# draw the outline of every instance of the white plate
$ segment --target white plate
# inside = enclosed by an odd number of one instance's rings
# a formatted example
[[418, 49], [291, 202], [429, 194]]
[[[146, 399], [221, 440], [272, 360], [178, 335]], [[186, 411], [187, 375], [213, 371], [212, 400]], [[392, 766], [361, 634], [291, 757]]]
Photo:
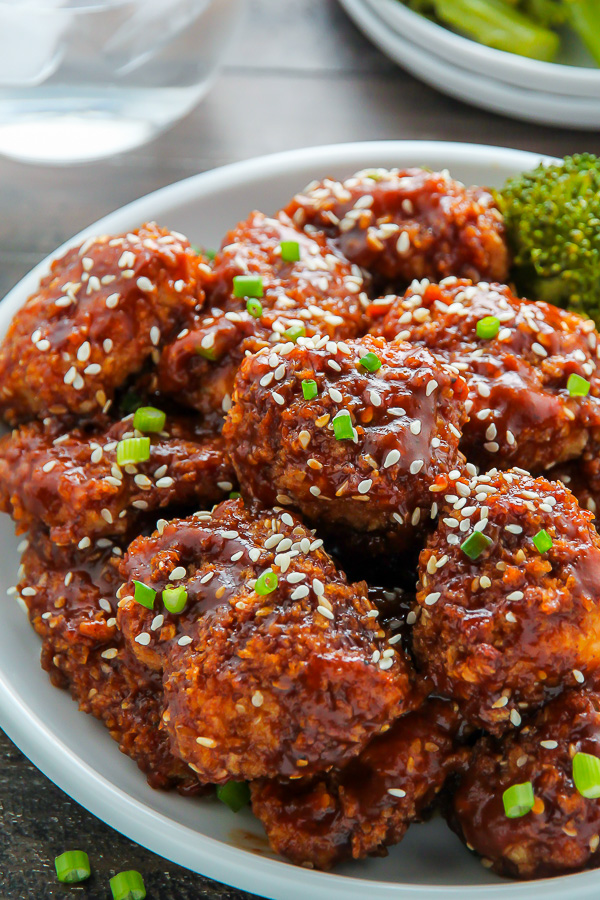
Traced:
[[[518, 87], [477, 72], [472, 71], [445, 60], [394, 31], [387, 22], [375, 12], [369, 0], [339, 0], [356, 25], [389, 57], [422, 80], [445, 93], [479, 107], [491, 110], [508, 116], [542, 124], [559, 125], [563, 127], [594, 129], [600, 127], [600, 88], [596, 97], [572, 97]], [[488, 68], [484, 64], [483, 69], [487, 74]], [[464, 43], [475, 45], [470, 40]]]
[[[267, 855], [261, 827], [247, 810], [236, 816], [213, 799], [194, 800], [151, 790], [135, 765], [122, 754], [98, 721], [79, 713], [67, 693], [54, 689], [38, 665], [39, 643], [16, 601], [4, 600], [0, 636], [0, 724], [21, 749], [50, 779], [102, 820], [160, 855], [211, 877], [276, 900], [399, 900], [530, 900], [535, 894], [547, 900], [585, 900], [597, 895], [598, 873], [590, 872], [529, 884], [502, 881], [484, 869], [439, 819], [411, 828], [405, 841], [391, 849], [389, 857], [350, 864], [330, 875], [295, 867]], [[429, 142], [375, 142], [306, 149], [240, 163], [198, 176], [154, 193], [112, 214], [73, 238], [69, 245], [95, 233], [119, 233], [152, 218], [187, 234], [194, 241], [215, 246], [227, 229], [255, 207], [273, 212], [315, 176], [345, 177], [363, 167], [423, 165], [436, 169], [448, 167], [455, 176], [468, 183], [500, 185], [507, 176], [537, 164], [539, 156], [495, 147]], [[12, 316], [34, 288], [48, 264], [48, 259], [19, 283], [0, 306], [0, 334], [4, 333]], [[0, 540], [4, 561], [0, 567], [0, 592], [15, 582], [18, 554], [10, 520], [0, 516]], [[241, 837], [242, 829], [256, 837]]]
[[463, 68], [530, 90], [537, 90], [547, 93], [565, 94], [574, 97], [592, 97], [600, 104], [600, 69], [580, 41], [573, 35], [565, 33], [558, 63], [551, 63], [535, 60], [487, 47], [456, 33], [418, 14], [404, 5], [400, 0], [367, 0], [368, 5], [403, 38], [415, 43], [448, 62], [454, 64], [457, 59]]

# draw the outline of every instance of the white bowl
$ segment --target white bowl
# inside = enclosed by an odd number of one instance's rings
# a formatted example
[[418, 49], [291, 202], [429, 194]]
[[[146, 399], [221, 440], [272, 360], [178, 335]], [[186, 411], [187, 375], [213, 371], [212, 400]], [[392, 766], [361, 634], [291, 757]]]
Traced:
[[454, 64], [458, 59], [463, 68], [527, 89], [573, 96], [595, 98], [600, 105], [600, 70], [581, 42], [569, 34], [565, 34], [558, 63], [545, 62], [490, 48], [439, 25], [405, 6], [400, 0], [367, 0], [368, 5], [402, 37], [415, 43], [448, 62]]
[[[51, 779], [85, 807], [118, 830], [162, 856], [211, 877], [276, 900], [365, 900], [497, 900], [529, 900], [537, 894], [547, 900], [585, 900], [597, 895], [598, 875], [595, 871], [532, 883], [504, 882], [483, 868], [439, 819], [411, 828], [404, 842], [391, 849], [389, 857], [350, 864], [329, 875], [296, 867], [269, 856], [260, 824], [246, 810], [236, 816], [213, 799], [194, 800], [151, 790], [134, 763], [122, 755], [101, 724], [79, 712], [67, 693], [53, 688], [38, 663], [39, 642], [17, 602], [5, 599], [0, 637], [0, 724], [24, 753]], [[375, 142], [314, 148], [239, 163], [195, 177], [156, 192], [104, 218], [73, 238], [69, 245], [96, 233], [121, 232], [153, 218], [203, 244], [216, 245], [226, 230], [255, 207], [273, 212], [310, 180], [327, 174], [342, 178], [363, 167], [423, 165], [436, 169], [448, 167], [455, 176], [468, 183], [500, 185], [506, 177], [536, 164], [540, 156], [496, 147], [426, 142]], [[10, 293], [0, 307], [0, 333], [4, 333], [13, 314], [32, 291], [49, 264], [48, 259], [29, 274]], [[0, 567], [0, 591], [15, 582], [19, 554], [9, 518], [0, 518], [0, 537], [4, 561]]]
[[[338, 0], [356, 25], [389, 57], [425, 82], [445, 93], [479, 107], [528, 121], [570, 128], [600, 128], [600, 85], [595, 98], [587, 96], [568, 96], [514, 85], [480, 73], [488, 71], [484, 64], [480, 72], [462, 68], [462, 55], [457, 55], [461, 65], [447, 61], [435, 53], [398, 33], [375, 9], [379, 10], [379, 0]], [[474, 42], [451, 35], [466, 44], [486, 53], [491, 51]], [[427, 22], [438, 33], [452, 34], [439, 26]], [[513, 56], [503, 53], [504, 58]], [[421, 18], [412, 12], [414, 18]], [[398, 3], [400, 9], [407, 11]]]

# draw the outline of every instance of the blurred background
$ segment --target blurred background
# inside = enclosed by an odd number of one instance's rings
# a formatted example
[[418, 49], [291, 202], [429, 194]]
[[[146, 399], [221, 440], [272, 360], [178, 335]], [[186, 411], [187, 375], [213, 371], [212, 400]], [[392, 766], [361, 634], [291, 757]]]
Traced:
[[[515, 24], [529, 52], [542, 60], [489, 50], [450, 31], [392, 0], [238, 0], [207, 0], [170, 5], [167, 0], [103, 3], [81, 1], [76, 27], [64, 32], [68, 0], [47, 0], [48, 19], [23, 12], [30, 0], [0, 0], [0, 297], [35, 264], [81, 228], [127, 202], [177, 180], [232, 161], [308, 145], [379, 139], [422, 139], [475, 142], [526, 149], [560, 156], [584, 150], [600, 154], [600, 71], [589, 48], [562, 19], [549, 39], [546, 26]], [[99, 885], [107, 868], [135, 868], [144, 873], [149, 896], [167, 900], [240, 900], [244, 895], [182, 870], [130, 843], [85, 812], [36, 771], [6, 738], [0, 735], [0, 807], [0, 881], [4, 897], [22, 900], [64, 896], [52, 879], [53, 859], [84, 830], [97, 837]], [[478, 7], [478, 0], [461, 0], [463, 16], [477, 11], [477, 29], [490, 11]], [[90, 900], [106, 897], [103, 886], [69, 891]], [[560, 0], [541, 0], [537, 11], [560, 16]], [[428, 15], [445, 11], [422, 1]], [[444, 4], [448, 23], [457, 11]]]

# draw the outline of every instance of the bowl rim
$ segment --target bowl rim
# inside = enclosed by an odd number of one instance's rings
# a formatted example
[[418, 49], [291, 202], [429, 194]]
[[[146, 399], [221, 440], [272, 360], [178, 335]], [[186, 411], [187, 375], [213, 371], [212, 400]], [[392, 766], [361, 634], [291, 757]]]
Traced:
[[366, 4], [404, 39], [413, 42], [450, 63], [460, 60], [461, 67], [479, 72], [517, 86], [570, 96], [598, 98], [600, 87], [600, 66], [578, 66], [532, 59], [516, 54], [486, 46], [430, 20], [404, 5], [400, 0], [365, 0]]
[[[466, 895], [473, 900], [530, 900], [534, 890], [543, 890], [546, 900], [564, 900], [567, 891], [581, 899], [593, 896], [598, 876], [592, 871], [529, 882], [465, 885], [426, 885], [383, 882], [296, 867], [281, 860], [264, 858], [195, 831], [148, 806], [115, 785], [86, 762], [57, 731], [47, 726], [27, 704], [27, 698], [0, 667], [0, 725], [27, 757], [60, 788], [113, 828], [160, 855], [189, 868], [181, 845], [192, 848], [205, 876], [221, 880], [225, 869], [230, 885], [278, 900], [289, 897], [290, 880], [301, 886], [312, 900], [326, 900], [343, 895], [349, 900], [363, 900], [367, 891], [377, 900], [391, 900], [402, 894], [404, 900], [458, 900]], [[210, 194], [222, 187], [238, 187], [267, 174], [292, 174], [297, 167], [309, 165], [324, 173], [328, 166], [364, 168], [366, 158], [376, 166], [382, 157], [401, 156], [400, 165], [406, 165], [406, 157], [423, 160], [432, 154], [442, 157], [449, 167], [476, 163], [519, 170], [554, 158], [539, 154], [495, 146], [429, 141], [371, 141], [311, 147], [263, 156], [213, 169], [162, 188], [110, 213], [69, 239], [14, 286], [0, 306], [0, 334], [4, 332], [15, 310], [25, 301], [53, 258], [77, 242], [102, 232], [125, 230], [163, 213], [179, 201]]]

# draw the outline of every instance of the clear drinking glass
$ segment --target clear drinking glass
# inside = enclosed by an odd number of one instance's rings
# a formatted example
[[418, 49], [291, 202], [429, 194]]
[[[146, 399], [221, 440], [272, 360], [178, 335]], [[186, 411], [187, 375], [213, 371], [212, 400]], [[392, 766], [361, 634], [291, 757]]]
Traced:
[[59, 164], [98, 159], [131, 148], [149, 140], [190, 111], [209, 88], [236, 28], [243, 0], [0, 0], [0, 153], [24, 161]]

